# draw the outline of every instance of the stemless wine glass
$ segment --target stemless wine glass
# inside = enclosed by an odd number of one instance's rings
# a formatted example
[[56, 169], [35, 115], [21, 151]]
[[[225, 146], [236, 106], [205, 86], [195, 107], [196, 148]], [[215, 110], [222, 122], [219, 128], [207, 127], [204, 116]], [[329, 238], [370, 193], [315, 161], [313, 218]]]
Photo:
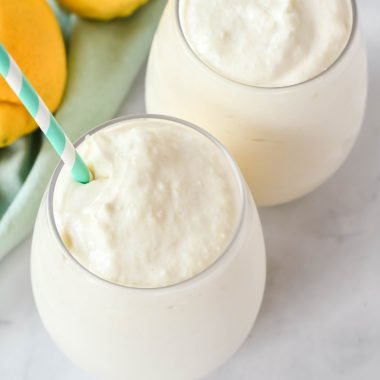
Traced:
[[[146, 79], [146, 111], [171, 115], [191, 121], [212, 133], [224, 144], [238, 163], [258, 205], [274, 205], [295, 199], [315, 189], [337, 170], [349, 153], [358, 135], [364, 114], [367, 90], [367, 66], [365, 45], [358, 28], [356, 3], [352, 0], [352, 29], [348, 43], [338, 59], [327, 69], [315, 77], [299, 84], [276, 88], [257, 87], [235, 81], [220, 74], [203, 62], [186, 39], [181, 24], [181, 0], [169, 0], [156, 33], [150, 55]], [[233, 6], [232, 2], [226, 2], [226, 7]]]
[[239, 218], [234, 235], [227, 247], [213, 264], [196, 276], [179, 284], [153, 289], [135, 288], [114, 284], [99, 277], [86, 269], [66, 249], [57, 230], [53, 206], [53, 200], [56, 182], [63, 165], [58, 165], [43, 198], [35, 225], [32, 247], [31, 270], [33, 291], [38, 310], [45, 326], [53, 339], [66, 355], [81, 367], [102, 379], [108, 380], [143, 379], [197, 379], [217, 367], [237, 350], [249, 332], [256, 318], [263, 295], [266, 269], [263, 236], [256, 207], [236, 164], [222, 145], [205, 131], [184, 121], [155, 115], [145, 115], [132, 118], [124, 117], [103, 124], [89, 133], [142, 119], [153, 119], [174, 127], [191, 128], [210, 140], [226, 159], [226, 168], [232, 172], [238, 194]]

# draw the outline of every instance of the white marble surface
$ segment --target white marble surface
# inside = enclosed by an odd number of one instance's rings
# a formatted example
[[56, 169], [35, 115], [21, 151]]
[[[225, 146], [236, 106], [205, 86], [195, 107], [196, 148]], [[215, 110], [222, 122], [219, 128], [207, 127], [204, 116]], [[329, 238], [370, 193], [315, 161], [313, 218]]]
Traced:
[[[363, 131], [350, 157], [337, 174], [318, 190], [300, 200], [284, 206], [260, 210], [266, 238], [268, 257], [268, 282], [262, 309], [257, 322], [249, 337], [237, 354], [206, 380], [246, 380], [257, 379], [268, 380], [361, 379], [370, 380], [380, 379], [380, 2], [376, 0], [358, 0], [362, 26], [368, 41], [370, 77], [369, 100]], [[54, 345], [43, 328], [36, 311], [31, 291], [29, 269], [30, 237], [0, 263], [0, 380], [91, 380], [89, 376], [69, 362]], [[143, 72], [121, 110], [119, 114], [143, 112]]]

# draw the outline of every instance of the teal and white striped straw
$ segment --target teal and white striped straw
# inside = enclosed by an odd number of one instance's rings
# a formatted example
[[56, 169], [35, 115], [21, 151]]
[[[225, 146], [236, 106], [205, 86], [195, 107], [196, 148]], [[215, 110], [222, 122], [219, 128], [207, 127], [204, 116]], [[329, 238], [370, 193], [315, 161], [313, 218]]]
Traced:
[[71, 142], [55, 118], [51, 113], [46, 105], [37, 93], [14, 60], [0, 42], [0, 73], [24, 105], [27, 110], [37, 123], [53, 147], [70, 170], [73, 176], [76, 181], [84, 184], [90, 182], [90, 173], [88, 167], [86, 166]]

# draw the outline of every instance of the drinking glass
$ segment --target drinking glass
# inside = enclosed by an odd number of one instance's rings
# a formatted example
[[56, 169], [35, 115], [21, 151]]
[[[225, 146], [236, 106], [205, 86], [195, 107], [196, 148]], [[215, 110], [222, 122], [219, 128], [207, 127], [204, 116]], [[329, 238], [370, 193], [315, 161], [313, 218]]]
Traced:
[[53, 206], [53, 200], [56, 182], [63, 165], [59, 164], [52, 177], [42, 201], [35, 226], [32, 245], [31, 270], [33, 292], [39, 313], [48, 332], [64, 353], [78, 365], [98, 377], [105, 380], [146, 379], [198, 379], [220, 365], [237, 350], [247, 336], [257, 316], [263, 295], [266, 270], [264, 240], [256, 206], [236, 164], [222, 145], [208, 133], [187, 122], [155, 115], [131, 117], [124, 117], [110, 121], [92, 130], [90, 134], [103, 129], [143, 119], [154, 119], [167, 125], [193, 129], [211, 141], [223, 154], [226, 160], [226, 166], [232, 172], [237, 191], [239, 210], [239, 217], [233, 237], [218, 259], [202, 272], [192, 278], [177, 284], [159, 288], [135, 288], [119, 285], [103, 279], [92, 273], [79, 263], [65, 247], [57, 230]]
[[367, 65], [365, 45], [358, 26], [356, 2], [352, 0], [352, 29], [348, 43], [338, 59], [328, 68], [315, 77], [301, 83], [285, 87], [269, 88], [254, 86], [238, 82], [220, 74], [210, 67], [195, 53], [185, 37], [181, 23], [181, 0], [169, 0], [154, 38], [147, 69], [146, 82], [146, 106], [148, 112], [172, 115], [192, 122], [207, 130], [224, 144], [238, 163], [258, 205], [263, 206], [279, 204], [298, 198], [317, 188], [338, 169], [350, 152], [360, 130], [365, 108], [367, 89]]

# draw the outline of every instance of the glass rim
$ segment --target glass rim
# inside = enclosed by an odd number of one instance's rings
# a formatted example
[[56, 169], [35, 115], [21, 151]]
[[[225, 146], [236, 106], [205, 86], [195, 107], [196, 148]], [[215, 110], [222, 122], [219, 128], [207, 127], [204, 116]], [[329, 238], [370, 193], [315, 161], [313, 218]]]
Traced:
[[177, 26], [180, 32], [181, 39], [187, 49], [198, 62], [220, 78], [228, 82], [244, 87], [258, 90], [259, 91], [277, 91], [281, 90], [292, 89], [314, 82], [328, 73], [340, 63], [349, 50], [358, 31], [358, 16], [356, 0], [349, 0], [352, 12], [352, 23], [349, 37], [344, 47], [336, 59], [326, 68], [316, 75], [301, 82], [283, 86], [262, 86], [249, 84], [232, 78], [220, 72], [215, 68], [205, 62], [196, 52], [192, 47], [190, 43], [187, 39], [181, 24], [180, 5], [181, 0], [175, 0], [175, 17]]
[[81, 144], [87, 136], [91, 135], [103, 129], [110, 128], [124, 122], [131, 122], [145, 119], [166, 121], [186, 127], [206, 137], [224, 156], [231, 170], [237, 184], [239, 211], [235, 228], [230, 240], [216, 260], [194, 276], [179, 282], [168, 285], [156, 287], [135, 287], [113, 282], [103, 278], [87, 268], [75, 257], [68, 250], [62, 240], [57, 228], [54, 216], [54, 192], [56, 183], [59, 175], [64, 165], [62, 159], [57, 165], [48, 184], [47, 197], [48, 219], [49, 225], [58, 244], [65, 257], [69, 259], [75, 266], [85, 274], [94, 280], [100, 282], [104, 285], [123, 289], [138, 292], [150, 293], [170, 290], [174, 291], [186, 287], [188, 287], [208, 277], [220, 267], [233, 253], [242, 229], [247, 203], [247, 199], [246, 190], [243, 177], [237, 164], [223, 144], [208, 132], [197, 126], [184, 120], [174, 117], [156, 114], [135, 114], [133, 115], [123, 116], [112, 119], [100, 124], [81, 136], [73, 145], [76, 147]]

